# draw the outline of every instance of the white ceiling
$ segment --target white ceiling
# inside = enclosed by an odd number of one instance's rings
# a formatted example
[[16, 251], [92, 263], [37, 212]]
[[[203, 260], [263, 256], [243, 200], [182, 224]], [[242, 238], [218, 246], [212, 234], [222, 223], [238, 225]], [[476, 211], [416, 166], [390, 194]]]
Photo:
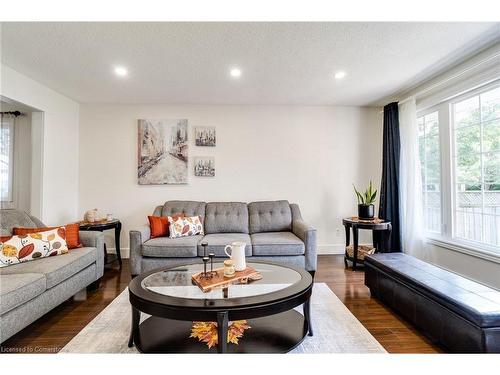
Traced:
[[[2, 23], [2, 63], [80, 102], [99, 103], [246, 104], [364, 105], [372, 105], [393, 94], [409, 87], [491, 43], [500, 36], [500, 23]], [[128, 67], [129, 77], [121, 80], [112, 73], [115, 64]], [[231, 66], [239, 66], [243, 73], [239, 80], [230, 79], [228, 72]], [[333, 73], [344, 69], [348, 75], [341, 81], [333, 80]]]

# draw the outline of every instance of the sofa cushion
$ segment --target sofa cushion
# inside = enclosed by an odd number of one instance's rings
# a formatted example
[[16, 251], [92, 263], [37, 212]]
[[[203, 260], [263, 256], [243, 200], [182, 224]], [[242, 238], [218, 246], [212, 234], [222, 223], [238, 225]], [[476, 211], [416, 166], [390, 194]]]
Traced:
[[12, 229], [15, 227], [26, 227], [33, 228], [38, 227], [38, 225], [33, 218], [23, 211], [12, 209], [2, 209], [0, 216], [0, 236], [7, 236], [12, 234]]
[[305, 249], [304, 244], [297, 236], [290, 232], [267, 232], [265, 233], [256, 233], [251, 235], [252, 247], [252, 252], [254, 256], [267, 255], [265, 256], [286, 255], [301, 255], [305, 253]]
[[46, 290], [46, 280], [44, 274], [34, 273], [24, 273], [22, 274], [12, 274], [0, 275], [0, 314], [3, 314], [25, 303], [39, 295]]
[[291, 211], [289, 202], [285, 200], [273, 201], [253, 202], [248, 204], [249, 216], [249, 227], [250, 233], [270, 232], [291, 231], [292, 227]]
[[186, 216], [199, 216], [202, 222], [204, 222], [205, 214], [205, 208], [206, 204], [205, 202], [191, 201], [167, 201], [163, 206], [161, 216], [170, 216], [182, 214]]
[[236, 202], [211, 202], [206, 204], [205, 232], [206, 234], [217, 233], [249, 233], [248, 208], [246, 203]]
[[225, 246], [234, 242], [244, 242], [247, 244], [245, 248], [245, 252], [246, 256], [252, 256], [252, 249], [250, 236], [248, 234], [240, 233], [217, 233], [215, 234], [209, 234], [204, 237], [200, 242], [198, 246], [198, 255], [203, 257], [203, 248], [202, 243], [206, 242], [208, 243], [207, 250], [208, 253], [214, 253], [218, 257], [227, 257], [224, 251]]
[[148, 240], [142, 246], [142, 255], [146, 257], [175, 258], [178, 257], [197, 257], [197, 245], [203, 237], [202, 235], [195, 235], [197, 236], [192, 236], [176, 238], [160, 237]]
[[83, 248], [74, 249], [65, 254], [58, 256], [45, 258], [34, 261], [17, 264], [8, 267], [0, 268], [0, 275], [15, 274], [37, 273], [45, 275], [47, 286], [47, 290], [51, 288], [72, 276], [92, 264], [96, 262], [97, 256], [97, 249], [93, 247], [81, 247]]

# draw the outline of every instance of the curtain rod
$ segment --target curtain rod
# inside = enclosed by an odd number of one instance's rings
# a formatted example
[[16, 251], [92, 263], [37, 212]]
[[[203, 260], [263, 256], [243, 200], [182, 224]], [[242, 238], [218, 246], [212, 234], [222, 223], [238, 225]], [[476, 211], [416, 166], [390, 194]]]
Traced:
[[[406, 102], [414, 97], [417, 98], [423, 95], [428, 92], [433, 90], [438, 87], [441, 86], [450, 81], [458, 78], [468, 72], [487, 62], [496, 58], [500, 56], [500, 52], [498, 52], [478, 62], [473, 65], [466, 68], [461, 71], [430, 86], [404, 99], [399, 101], [395, 100], [400, 104]], [[383, 114], [383, 111], [379, 112]]]
[[11, 115], [15, 117], [21, 116], [25, 115], [19, 111], [8, 111], [6, 112], [0, 112], [0, 115], [4, 116], [5, 115]]

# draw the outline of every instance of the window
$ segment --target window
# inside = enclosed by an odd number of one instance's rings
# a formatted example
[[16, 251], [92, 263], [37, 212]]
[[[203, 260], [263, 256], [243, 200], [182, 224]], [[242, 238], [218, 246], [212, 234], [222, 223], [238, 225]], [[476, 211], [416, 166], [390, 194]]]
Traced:
[[13, 177], [14, 145], [14, 124], [11, 119], [2, 117], [1, 119], [0, 136], [0, 200], [3, 202], [12, 202], [13, 198]]
[[436, 111], [417, 118], [419, 140], [419, 154], [421, 165], [422, 188], [423, 196], [422, 198], [425, 228], [431, 232], [441, 232], [441, 168], [439, 126], [438, 112]]
[[494, 246], [500, 246], [500, 87], [487, 91], [452, 104], [453, 165], [455, 190], [454, 202], [455, 237], [478, 242]]
[[439, 103], [418, 113], [417, 121], [419, 138], [419, 153], [421, 164], [423, 205], [425, 228], [431, 238], [453, 244], [466, 249], [500, 254], [500, 80]]

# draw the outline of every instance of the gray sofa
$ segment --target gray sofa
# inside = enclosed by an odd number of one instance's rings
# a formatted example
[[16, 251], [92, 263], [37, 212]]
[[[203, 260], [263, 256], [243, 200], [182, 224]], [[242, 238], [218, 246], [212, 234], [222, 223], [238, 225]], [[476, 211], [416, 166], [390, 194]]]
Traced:
[[[80, 232], [80, 241], [84, 247], [70, 250], [67, 254], [35, 260], [0, 268], [0, 343], [4, 341], [86, 287], [97, 288], [104, 271], [104, 238], [101, 232]], [[0, 213], [0, 236], [7, 236], [11, 234], [13, 227], [46, 227], [41, 221], [22, 211], [10, 209], [2, 209]]]
[[167, 237], [151, 238], [149, 224], [130, 231], [130, 250], [131, 272], [133, 276], [160, 267], [168, 267], [199, 262], [203, 252], [202, 242], [208, 243], [207, 250], [219, 257], [225, 257], [224, 246], [235, 241], [245, 242], [247, 245], [245, 249], [247, 257], [257, 260], [266, 260], [303, 267], [313, 275], [316, 269], [317, 260], [316, 247], [316, 230], [304, 222], [297, 204], [291, 204], [285, 200], [248, 203], [232, 202], [168, 201], [162, 206], [156, 206], [152, 216], [167, 216], [180, 213], [190, 216], [200, 216], [204, 225], [204, 235], [171, 239]]

